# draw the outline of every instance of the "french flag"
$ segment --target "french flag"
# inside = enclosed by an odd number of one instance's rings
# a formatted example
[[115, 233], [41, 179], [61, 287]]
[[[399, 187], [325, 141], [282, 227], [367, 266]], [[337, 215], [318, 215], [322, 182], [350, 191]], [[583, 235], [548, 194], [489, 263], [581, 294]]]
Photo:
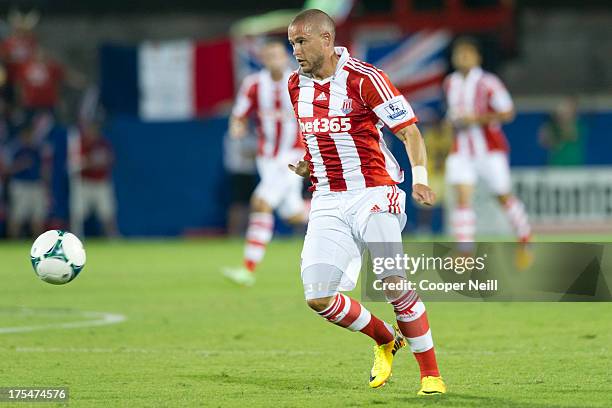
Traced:
[[229, 40], [202, 42], [187, 40], [158, 42], [145, 42], [136, 47], [107, 44], [102, 46], [100, 50], [101, 78], [101, 99], [108, 113], [134, 115], [145, 121], [174, 121], [189, 120], [215, 113], [226, 105], [233, 98], [234, 90], [232, 47]]

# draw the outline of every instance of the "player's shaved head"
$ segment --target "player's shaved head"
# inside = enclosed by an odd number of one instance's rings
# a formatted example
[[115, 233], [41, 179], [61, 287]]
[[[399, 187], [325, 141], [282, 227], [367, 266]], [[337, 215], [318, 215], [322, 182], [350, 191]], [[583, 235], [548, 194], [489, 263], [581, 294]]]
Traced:
[[332, 41], [335, 40], [335, 22], [328, 14], [318, 9], [310, 9], [300, 12], [292, 21], [290, 26], [301, 24], [305, 29], [307, 26], [312, 34], [319, 34], [328, 33], [331, 35]]
[[454, 67], [465, 74], [475, 67], [481, 64], [481, 54], [477, 40], [471, 37], [464, 36], [456, 39], [453, 45], [452, 55], [451, 59]]
[[316, 76], [323, 72], [327, 72], [335, 66], [335, 54], [334, 50], [335, 34], [335, 24], [331, 17], [321, 10], [315, 9], [310, 9], [301, 12], [294, 18], [288, 28], [288, 38], [290, 43], [293, 48], [293, 53], [303, 73], [314, 75]]
[[259, 58], [264, 66], [272, 75], [275, 80], [277, 80], [282, 77], [283, 73], [288, 68], [288, 55], [285, 43], [275, 38], [271, 38], [266, 40], [259, 54]]
[[274, 47], [278, 46], [283, 48], [284, 49], [287, 43], [279, 38], [273, 37], [269, 37], [271, 38], [266, 38], [263, 44], [263, 47]]

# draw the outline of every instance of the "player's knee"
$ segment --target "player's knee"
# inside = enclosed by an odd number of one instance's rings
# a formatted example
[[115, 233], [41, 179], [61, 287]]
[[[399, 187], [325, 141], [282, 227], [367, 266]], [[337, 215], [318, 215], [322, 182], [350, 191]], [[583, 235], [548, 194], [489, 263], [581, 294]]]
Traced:
[[286, 218], [285, 221], [293, 225], [297, 225], [305, 223], [304, 222], [304, 216], [301, 214], [296, 214], [292, 216]]
[[268, 213], [272, 212], [272, 208], [262, 199], [256, 196], [252, 196], [254, 197], [251, 200], [251, 207], [252, 211], [257, 212], [264, 212]]
[[456, 185], [455, 189], [457, 205], [460, 207], [467, 207], [471, 206], [471, 201], [473, 188], [469, 185], [458, 184], [460, 185]]
[[458, 207], [463, 207], [461, 208], [470, 207], [471, 205], [471, 197], [467, 194], [458, 194], [457, 197], [457, 203]]
[[392, 275], [382, 279], [385, 284], [384, 294], [388, 302], [390, 302], [399, 298], [406, 292], [407, 282], [406, 284], [406, 279], [404, 276], [396, 275]]
[[333, 300], [333, 296], [328, 297], [319, 298], [311, 299], [307, 299], [306, 301], [309, 307], [315, 311], [320, 312], [328, 308], [331, 304]]
[[505, 206], [509, 200], [511, 196], [510, 194], [500, 194], [502, 195], [498, 195], [497, 198], [498, 202], [503, 206]]
[[318, 312], [322, 311], [329, 307], [338, 292], [338, 288], [343, 274], [339, 268], [331, 264], [319, 263], [305, 267], [302, 271], [302, 276], [304, 288], [304, 293], [308, 306], [312, 309]]

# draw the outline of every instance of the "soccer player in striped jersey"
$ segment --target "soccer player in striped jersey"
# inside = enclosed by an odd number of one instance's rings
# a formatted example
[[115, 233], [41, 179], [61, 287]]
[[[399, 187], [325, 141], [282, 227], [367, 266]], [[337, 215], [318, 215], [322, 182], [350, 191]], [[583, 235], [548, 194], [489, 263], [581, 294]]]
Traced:
[[298, 160], [305, 153], [287, 90], [287, 82], [291, 73], [288, 54], [283, 43], [279, 41], [271, 40], [262, 47], [260, 56], [265, 69], [246, 77], [241, 87], [230, 118], [229, 132], [231, 137], [242, 138], [247, 134], [249, 118], [253, 118], [256, 122], [258, 137], [258, 148], [256, 162], [260, 180], [251, 198], [251, 211], [247, 228], [243, 267], [224, 269], [224, 275], [236, 283], [248, 286], [255, 284], [255, 269], [263, 259], [267, 245], [272, 238], [274, 227], [274, 209], [283, 218], [291, 224], [303, 224], [305, 220], [305, 206], [302, 196], [303, 179], [287, 169], [286, 163]]
[[514, 106], [510, 95], [500, 79], [493, 74], [485, 71], [480, 67], [481, 57], [477, 43], [469, 37], [462, 37], [455, 41], [452, 54], [452, 61], [456, 70], [446, 78], [444, 84], [447, 106], [447, 119], [454, 129], [455, 137], [454, 144], [446, 163], [446, 176], [448, 183], [455, 188], [456, 204], [451, 214], [451, 228], [457, 242], [463, 243], [464, 251], [470, 251], [474, 241], [476, 219], [471, 200], [477, 178], [482, 178], [499, 201], [521, 245], [517, 254], [517, 266], [524, 269], [531, 263], [532, 257], [527, 245], [531, 236], [531, 230], [523, 204], [511, 191], [511, 180], [508, 159], [508, 144], [500, 125], [511, 121], [514, 116]]
[[[412, 196], [419, 203], [431, 205], [436, 197], [427, 184], [426, 150], [411, 107], [382, 71], [350, 56], [346, 48], [334, 47], [335, 27], [333, 20], [321, 10], [311, 9], [297, 15], [288, 28], [288, 36], [295, 57], [300, 67], [289, 79], [289, 93], [306, 145], [306, 153], [302, 161], [288, 166], [298, 174], [310, 177], [314, 191], [306, 236], [302, 253], [301, 273], [307, 304], [329, 322], [352, 331], [363, 333], [374, 340], [375, 361], [370, 373], [369, 385], [374, 388], [384, 385], [390, 376], [394, 355], [407, 341], [420, 367], [421, 383], [419, 396], [446, 393], [446, 387], [439, 373], [430, 329], [424, 304], [414, 291], [386, 291], [385, 295], [393, 307], [397, 326], [392, 326], [370, 313], [361, 303], [340, 292], [353, 289], [357, 282], [362, 250], [366, 247], [373, 253], [393, 254], [403, 250], [401, 232], [405, 223], [405, 193], [396, 186], [403, 181], [403, 173], [384, 141], [381, 129], [385, 124], [403, 142], [411, 162], [413, 179]], [[383, 272], [379, 277], [386, 283], [400, 283], [406, 279], [405, 270], [399, 269]]]

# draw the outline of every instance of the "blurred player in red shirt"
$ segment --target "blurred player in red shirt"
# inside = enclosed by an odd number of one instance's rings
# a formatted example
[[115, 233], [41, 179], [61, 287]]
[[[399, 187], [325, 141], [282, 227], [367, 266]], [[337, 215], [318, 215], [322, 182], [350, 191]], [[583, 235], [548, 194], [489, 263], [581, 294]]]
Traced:
[[385, 285], [392, 284], [400, 289], [387, 286], [383, 293], [394, 308], [397, 326], [393, 327], [377, 317], [356, 300], [342, 293], [355, 288], [359, 274], [362, 251], [367, 248], [373, 258], [392, 258], [403, 255], [402, 230], [406, 222], [405, 193], [396, 186], [403, 181], [403, 172], [383, 140], [382, 127], [386, 125], [403, 143], [412, 165], [412, 197], [421, 204], [432, 205], [436, 196], [427, 185], [426, 150], [411, 107], [382, 70], [351, 57], [345, 47], [334, 47], [335, 25], [332, 19], [322, 11], [312, 9], [301, 12], [288, 27], [288, 37], [300, 69], [290, 77], [288, 85], [295, 115], [298, 120], [306, 146], [305, 159], [289, 167], [300, 175], [309, 176], [314, 190], [307, 231], [301, 256], [301, 275], [307, 304], [327, 321], [354, 332], [360, 332], [375, 340], [375, 361], [370, 373], [369, 387], [376, 388], [385, 384], [389, 378], [395, 353], [408, 342], [420, 368], [421, 386], [418, 395], [445, 394], [446, 388], [438, 370], [433, 340], [424, 305], [417, 293], [408, 288], [405, 270], [400, 266], [385, 269], [376, 277]]
[[49, 56], [48, 52], [41, 47], [38, 47], [31, 58], [21, 64], [16, 75], [14, 86], [15, 88], [17, 105], [24, 110], [26, 121], [34, 121], [37, 126], [42, 126], [38, 123], [46, 118], [54, 121], [61, 101], [61, 91], [63, 86], [67, 85], [76, 89], [82, 89], [85, 85], [85, 79], [83, 75], [65, 66]]
[[256, 164], [260, 180], [251, 198], [251, 210], [246, 236], [243, 268], [228, 268], [224, 270], [224, 275], [237, 283], [250, 286], [255, 282], [255, 269], [263, 258], [267, 245], [272, 238], [274, 227], [274, 210], [290, 224], [302, 224], [305, 220], [305, 205], [302, 196], [303, 180], [286, 168], [286, 163], [298, 160], [304, 153], [303, 147], [287, 90], [287, 82], [291, 72], [288, 65], [289, 59], [284, 44], [278, 41], [270, 41], [261, 49], [261, 59], [265, 69], [249, 76], [243, 82], [231, 115], [229, 131], [231, 137], [241, 138], [246, 136], [249, 118], [254, 118], [257, 126], [258, 140]]
[[21, 64], [16, 74], [15, 82], [17, 87], [18, 99], [20, 104], [27, 112], [40, 111], [54, 112], [59, 102], [60, 90], [65, 77], [65, 72], [63, 67], [58, 63], [50, 58], [44, 50], [39, 47], [31, 58]]
[[38, 43], [33, 30], [39, 20], [39, 14], [34, 11], [24, 14], [18, 11], [14, 11], [9, 14], [9, 21], [12, 31], [10, 35], [4, 39], [0, 45], [0, 52], [8, 72], [8, 79], [10, 82], [14, 81], [21, 67], [21, 65], [33, 57]]
[[78, 176], [73, 179], [71, 199], [72, 231], [79, 235], [83, 235], [83, 224], [87, 217], [92, 214], [100, 220], [105, 235], [109, 237], [117, 236], [115, 195], [111, 177], [112, 168], [114, 157], [111, 145], [101, 134], [98, 123], [84, 123], [81, 127], [79, 157], [76, 157]]
[[[448, 183], [454, 187], [457, 203], [451, 215], [451, 227], [457, 242], [464, 243], [465, 250], [469, 252], [475, 237], [476, 218], [471, 202], [475, 183], [479, 178], [485, 181], [501, 205], [520, 242], [524, 244], [530, 242], [531, 230], [523, 204], [517, 197], [512, 194], [510, 169], [508, 159], [509, 145], [500, 125], [514, 119], [514, 105], [509, 93], [499, 78], [493, 74], [485, 71], [480, 67], [481, 57], [477, 43], [473, 39], [465, 37], [457, 40], [453, 46], [452, 61], [456, 71], [448, 76], [444, 83], [447, 106], [447, 119], [453, 127], [455, 138], [453, 147], [446, 164], [446, 176]], [[526, 268], [531, 262], [531, 254], [523, 244], [518, 252], [517, 263], [519, 267]]]

